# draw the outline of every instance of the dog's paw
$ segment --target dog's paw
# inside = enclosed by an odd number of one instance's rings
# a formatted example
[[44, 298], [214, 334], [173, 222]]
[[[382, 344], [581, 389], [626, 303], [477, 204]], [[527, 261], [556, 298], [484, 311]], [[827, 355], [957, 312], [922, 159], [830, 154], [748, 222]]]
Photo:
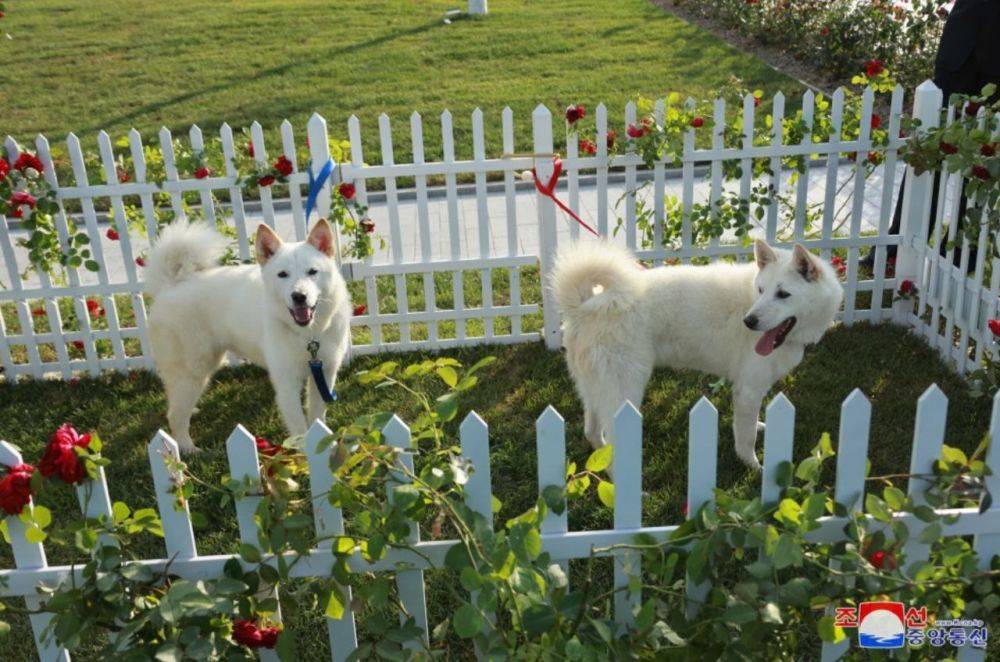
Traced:
[[192, 443], [189, 444], [179, 445], [179, 450], [182, 455], [187, 456], [196, 456], [201, 453], [202, 453], [202, 449], [199, 448]]
[[761, 472], [762, 467], [755, 453], [751, 452], [748, 454], [738, 454], [739, 458], [743, 463], [756, 472]]

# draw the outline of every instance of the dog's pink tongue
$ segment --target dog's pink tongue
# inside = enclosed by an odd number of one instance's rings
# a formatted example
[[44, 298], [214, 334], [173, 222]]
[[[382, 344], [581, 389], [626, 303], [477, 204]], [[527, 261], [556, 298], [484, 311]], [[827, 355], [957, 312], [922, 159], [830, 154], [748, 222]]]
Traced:
[[303, 307], [304, 308], [297, 308], [293, 309], [293, 316], [296, 322], [303, 324], [308, 323], [311, 319], [312, 313], [311, 309]]
[[765, 332], [755, 345], [755, 351], [762, 356], [769, 356], [774, 350], [776, 341], [782, 327], [782, 324]]

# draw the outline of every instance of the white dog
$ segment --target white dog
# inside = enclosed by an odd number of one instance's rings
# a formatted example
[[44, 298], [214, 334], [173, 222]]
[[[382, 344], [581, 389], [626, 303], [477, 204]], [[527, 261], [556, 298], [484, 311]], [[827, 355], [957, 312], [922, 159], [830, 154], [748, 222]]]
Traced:
[[754, 244], [756, 264], [717, 263], [707, 266], [674, 266], [643, 270], [628, 250], [605, 243], [571, 245], [558, 252], [550, 285], [564, 320], [564, 341], [568, 366], [585, 407], [585, 435], [595, 447], [602, 445], [602, 433], [609, 433], [614, 415], [625, 399], [639, 407], [653, 367], [691, 368], [723, 376], [733, 383], [735, 453], [751, 467], [760, 468], [755, 449], [759, 410], [767, 391], [801, 361], [806, 344], [818, 342], [833, 322], [842, 299], [842, 288], [831, 267], [797, 244], [792, 252], [775, 250], [760, 240]]
[[[335, 245], [333, 232], [325, 219], [318, 220], [304, 243], [285, 243], [265, 224], [256, 231], [256, 255], [259, 265], [217, 266], [225, 246], [223, 240], [208, 224], [177, 222], [165, 228], [150, 253], [146, 270], [146, 290], [155, 297], [149, 316], [150, 339], [157, 370], [165, 385], [168, 401], [168, 420], [173, 436], [183, 451], [196, 450], [189, 433], [190, 417], [210, 377], [219, 367], [227, 350], [267, 369], [276, 394], [277, 403], [290, 434], [303, 434], [312, 420], [324, 418], [325, 404], [310, 376], [308, 344], [318, 342], [317, 358], [321, 360], [327, 383], [331, 389], [347, 348], [351, 306], [348, 291], [334, 259]], [[307, 416], [303, 415], [301, 391], [308, 378]]]

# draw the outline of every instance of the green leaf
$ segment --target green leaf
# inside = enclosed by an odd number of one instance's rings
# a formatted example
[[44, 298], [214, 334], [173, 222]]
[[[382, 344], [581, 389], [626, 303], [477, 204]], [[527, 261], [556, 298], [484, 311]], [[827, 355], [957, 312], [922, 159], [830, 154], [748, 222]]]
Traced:
[[906, 494], [901, 490], [893, 486], [887, 486], [883, 492], [883, 498], [892, 510], [901, 510], [906, 500]]
[[33, 518], [35, 525], [42, 529], [46, 528], [51, 524], [52, 516], [50, 509], [44, 506], [39, 505], [35, 505], [33, 511]]
[[792, 536], [788, 534], [783, 534], [778, 538], [773, 555], [775, 568], [780, 569], [793, 565], [798, 566], [802, 564], [802, 552], [801, 547], [797, 540]]
[[445, 384], [451, 388], [455, 387], [458, 381], [458, 376], [456, 370], [450, 366], [441, 366], [436, 369], [437, 374]]
[[801, 516], [802, 509], [798, 502], [793, 499], [785, 498], [779, 503], [778, 510], [775, 514], [775, 519], [782, 522], [789, 523], [799, 524]]
[[557, 485], [549, 485], [542, 490], [542, 497], [548, 507], [557, 515], [561, 515], [565, 511], [566, 502], [563, 488]]
[[885, 502], [874, 494], [867, 494], [865, 501], [865, 506], [867, 511], [877, 520], [885, 522], [889, 522], [893, 519], [891, 513], [886, 506]]
[[586, 469], [591, 472], [596, 473], [607, 469], [611, 464], [613, 457], [613, 445], [608, 444], [601, 447], [591, 453], [586, 462]]
[[40, 543], [44, 541], [47, 536], [43, 530], [36, 525], [32, 524], [26, 528], [24, 533], [26, 541], [33, 543]]
[[254, 545], [247, 543], [241, 543], [239, 549], [240, 556], [248, 563], [259, 563], [261, 560], [260, 550]]
[[606, 481], [600, 481], [597, 488], [597, 492], [600, 500], [606, 507], [613, 508], [615, 500], [615, 491], [613, 483]]
[[285, 628], [279, 635], [275, 647], [275, 651], [281, 662], [295, 662], [298, 658], [296, 654], [295, 643], [296, 634]]
[[463, 603], [455, 612], [452, 621], [456, 633], [459, 637], [467, 639], [474, 637], [482, 631], [484, 623], [482, 616], [476, 608], [468, 603]]
[[756, 620], [757, 616], [757, 611], [751, 606], [743, 604], [736, 604], [726, 609], [722, 616], [723, 620], [729, 623], [738, 624], [747, 623]]
[[846, 637], [842, 628], [835, 625], [835, 618], [831, 615], [821, 617], [817, 624], [818, 635], [822, 641], [832, 643], [838, 643], [844, 640]]
[[345, 612], [345, 605], [342, 596], [338, 587], [332, 585], [324, 612], [327, 617], [336, 620], [340, 620]]
[[130, 508], [123, 502], [118, 501], [114, 503], [112, 509], [113, 521], [117, 524], [119, 524], [125, 520], [130, 516], [131, 512]]

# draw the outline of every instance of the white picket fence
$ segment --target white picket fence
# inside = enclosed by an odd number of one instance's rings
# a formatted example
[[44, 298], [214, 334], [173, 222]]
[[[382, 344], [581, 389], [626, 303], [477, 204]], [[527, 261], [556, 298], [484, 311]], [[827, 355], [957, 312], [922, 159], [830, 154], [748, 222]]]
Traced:
[[[777, 205], [766, 206], [758, 234], [781, 246], [797, 241], [829, 258], [833, 250], [847, 250], [843, 322], [892, 320], [916, 328], [963, 371], [976, 365], [992, 339], [985, 322], [997, 311], [999, 269], [993, 268], [991, 283], [983, 285], [985, 251], [980, 251], [971, 278], [927, 246], [930, 177], [917, 177], [907, 189], [907, 212], [902, 235], [887, 234], [894, 207], [903, 90], [891, 94], [888, 147], [873, 147], [870, 138], [873, 92], [864, 93], [860, 138], [844, 140], [844, 93], [838, 90], [830, 99], [833, 131], [821, 142], [784, 143], [780, 119], [785, 116], [785, 96], [777, 94], [767, 108], [775, 117], [769, 144], [754, 144], [755, 100], [748, 96], [740, 109], [745, 140], [739, 149], [724, 148], [722, 137], [728, 110], [720, 99], [702, 131], [711, 133], [711, 146], [695, 146], [696, 129], [688, 130], [679, 173], [658, 162], [649, 173], [635, 153], [608, 154], [606, 138], [613, 124], [604, 105], [595, 107], [597, 155], [581, 157], [575, 140], [568, 141], [559, 196], [607, 236], [615, 231], [616, 200], [621, 194], [624, 232], [615, 237], [655, 262], [748, 255], [742, 241], [729, 235], [698, 246], [692, 238], [691, 211], [695, 203], [716, 201], [732, 188], [746, 198], [754, 185], [750, 159], [770, 158], [773, 173], [762, 180], [795, 201], [791, 218], [782, 218]], [[356, 182], [359, 201], [368, 204], [388, 247], [365, 261], [344, 264], [345, 275], [363, 282], [366, 313], [353, 319], [354, 330], [367, 334], [352, 346], [353, 353], [438, 349], [479, 343], [560, 342], [558, 314], [536, 279], [546, 276], [559, 243], [589, 238], [546, 197], [524, 191], [517, 174], [534, 166], [544, 181], [552, 172], [549, 157], [500, 157], [515, 150], [514, 113], [507, 107], [500, 114], [502, 145], [486, 147], [486, 115], [478, 109], [471, 114], [471, 159], [457, 158], [453, 117], [447, 110], [440, 117], [443, 154], [430, 156], [424, 150], [425, 121], [415, 112], [409, 119], [410, 163], [397, 163], [392, 122], [384, 114], [379, 120], [380, 162], [363, 152], [361, 123], [353, 116], [349, 121], [350, 161], [339, 164], [317, 203], [320, 216], [329, 209], [331, 187], [341, 180]], [[140, 203], [149, 237], [156, 235], [152, 195], [168, 191], [173, 212], [183, 217], [181, 193], [198, 191], [207, 219], [214, 220], [210, 192], [226, 192], [239, 258], [250, 259], [250, 240], [259, 221], [299, 240], [305, 236], [304, 194], [310, 165], [316, 172], [329, 158], [327, 121], [315, 114], [306, 125], [312, 163], [297, 162], [295, 131], [287, 120], [280, 126], [280, 152], [295, 163], [288, 201], [278, 201], [264, 188], [257, 212], [236, 184], [236, 169], [203, 179], [180, 179], [169, 130], [159, 132], [167, 178], [162, 185], [148, 182], [142, 136], [133, 130], [127, 138], [135, 169], [133, 181], [118, 183], [113, 142], [104, 131], [97, 136], [104, 182], [89, 182], [80, 140], [71, 133], [66, 141], [74, 182], [58, 182], [48, 140], [40, 135], [34, 144], [61, 205], [77, 200], [83, 212], [75, 219], [86, 230], [101, 268], [97, 274], [70, 268], [66, 284], [55, 284], [45, 273], [23, 282], [19, 275], [29, 266], [12, 219], [0, 218], [0, 246], [7, 289], [0, 289], [0, 365], [6, 378], [56, 376], [151, 367], [141, 269], [133, 261], [148, 245], [147, 238], [129, 234], [122, 221], [126, 200]], [[653, 235], [659, 246], [674, 187], [684, 212], [678, 244], [642, 251], [636, 225], [640, 203], [653, 209]], [[533, 148], [540, 155], [554, 151], [553, 114], [541, 105], [532, 114]], [[940, 93], [927, 82], [916, 91], [915, 114], [932, 124], [941, 104]], [[888, 303], [903, 278], [918, 282], [921, 294], [916, 313], [911, 302]], [[793, 154], [818, 157], [793, 184], [779, 159]], [[884, 152], [884, 162], [869, 179], [844, 156], [853, 152], [859, 164], [873, 150]], [[113, 211], [121, 241], [109, 241], [94, 201], [103, 201]], [[258, 162], [271, 162], [261, 125], [250, 127]], [[231, 127], [221, 126], [222, 153], [230, 163], [238, 148]], [[876, 247], [874, 276], [860, 273], [856, 260], [868, 247]], [[743, 167], [742, 179], [727, 188], [722, 163], [737, 159]], [[954, 193], [936, 212], [954, 234]], [[810, 90], [801, 100], [805, 125], [812, 126], [816, 98]], [[630, 103], [616, 131], [621, 137], [638, 112]], [[87, 298], [95, 299], [107, 313], [100, 321], [87, 314]], [[206, 143], [201, 129], [192, 127], [189, 144], [197, 151]], [[900, 246], [895, 273], [887, 267], [886, 247]], [[67, 214], [61, 210], [55, 220], [61, 238], [67, 239]], [[395, 293], [395, 305], [380, 307], [379, 290]], [[422, 304], [410, 306], [407, 289], [422, 292]], [[12, 160], [21, 148], [8, 137], [5, 150]], [[635, 189], [644, 178], [651, 182], [649, 199]], [[822, 206], [814, 228], [808, 224], [816, 205]], [[413, 190], [400, 190], [399, 179], [415, 182]], [[596, 203], [589, 209], [583, 201], [592, 189]], [[473, 184], [459, 187], [461, 175], [471, 176]], [[62, 311], [72, 308], [74, 321], [64, 321]], [[662, 117], [666, 103], [660, 99], [654, 112]], [[444, 187], [430, 186], [431, 177], [444, 179]], [[385, 192], [368, 192], [370, 182]], [[491, 173], [503, 181], [489, 183]]]
[[[623, 404], [613, 424], [615, 493], [613, 530], [569, 531], [567, 513], [548, 513], [542, 527], [543, 549], [558, 561], [587, 558], [593, 550], [631, 543], [639, 533], [665, 542], [678, 525], [642, 523], [642, 417], [630, 403]], [[164, 458], [179, 457], [176, 443], [161, 430], [148, 445], [150, 466], [165, 537], [164, 557], [139, 561], [159, 573], [169, 564], [171, 573], [189, 580], [222, 577], [223, 567], [234, 555], [199, 555], [188, 506], [178, 507], [171, 491], [172, 477]], [[456, 540], [421, 540], [418, 524], [411, 522], [416, 551], [392, 549], [381, 562], [369, 565], [357, 554], [349, 564], [353, 571], [395, 572], [400, 601], [425, 634], [429, 632], [423, 573], [425, 569], [444, 567], [444, 555]], [[871, 404], [857, 389], [842, 403], [836, 465], [835, 500], [855, 512], [863, 507]], [[7, 517], [17, 569], [0, 570], [0, 597], [21, 596], [32, 610], [39, 608], [38, 586], [53, 586], [81, 575], [79, 566], [48, 566], [42, 543], [28, 543], [19, 517]], [[688, 441], [688, 517], [713, 500], [718, 453], [731, 453], [729, 448], [718, 449], [718, 411], [704, 397], [690, 410]], [[795, 407], [782, 393], [767, 406], [761, 495], [765, 504], [776, 504], [782, 492], [775, 479], [779, 465], [793, 458]], [[933, 384], [918, 401], [909, 473], [928, 474], [940, 455], [945, 435], [947, 397]], [[316, 531], [320, 537], [344, 533], [343, 515], [323, 497], [333, 485], [328, 456], [332, 449], [319, 450], [320, 442], [329, 435], [329, 429], [317, 420], [305, 437]], [[467, 488], [467, 504], [492, 522], [488, 424], [473, 411], [462, 422], [459, 433], [462, 453], [475, 467]], [[566, 450], [564, 418], [550, 405], [535, 423], [539, 494], [548, 485], [565, 485]], [[982, 515], [974, 508], [939, 511], [955, 517], [943, 522], [943, 536], [975, 536], [974, 545], [984, 570], [1000, 549], [1000, 502], [996, 501]], [[618, 589], [613, 612], [619, 622], [630, 623], [642, 597], [628, 588], [629, 577], [642, 571], [639, 553], [621, 549], [603, 554], [615, 556], [614, 583]], [[239, 425], [226, 442], [232, 477], [260, 480], [260, 466], [253, 434]], [[343, 618], [327, 620], [332, 660], [344, 660], [358, 644], [350, 599]], [[78, 488], [81, 510], [88, 516], [111, 515], [112, 498], [102, 470], [95, 482]], [[290, 566], [293, 577], [329, 577], [334, 558], [327, 544]], [[995, 470], [986, 483], [992, 495], [1000, 491], [1000, 394], [994, 400], [987, 465]], [[256, 544], [257, 534], [253, 516], [259, 497], [248, 496], [235, 503], [241, 541]], [[899, 516], [912, 532], [902, 551], [907, 564], [928, 558], [929, 547], [916, 541], [925, 524], [910, 514]], [[39, 639], [50, 618], [42, 612], [30, 618], [42, 662], [70, 660], [53, 642]], [[385, 442], [400, 449], [413, 446], [408, 427], [396, 416], [384, 427]], [[827, 516], [810, 536], [815, 541], [841, 540], [847, 519]], [[11, 466], [22, 462], [15, 447], [0, 441], [0, 462]], [[907, 493], [918, 504], [924, 503], [924, 480], [910, 480]], [[702, 600], [710, 586], [689, 584], [687, 590], [694, 602]], [[846, 651], [846, 645], [824, 647], [824, 659], [834, 660]], [[968, 647], [961, 650], [960, 660], [982, 660], [983, 653]], [[399, 459], [412, 469], [412, 455], [401, 454]], [[262, 651], [262, 660], [275, 659], [271, 653]], [[815, 442], [799, 438], [799, 446]]]

